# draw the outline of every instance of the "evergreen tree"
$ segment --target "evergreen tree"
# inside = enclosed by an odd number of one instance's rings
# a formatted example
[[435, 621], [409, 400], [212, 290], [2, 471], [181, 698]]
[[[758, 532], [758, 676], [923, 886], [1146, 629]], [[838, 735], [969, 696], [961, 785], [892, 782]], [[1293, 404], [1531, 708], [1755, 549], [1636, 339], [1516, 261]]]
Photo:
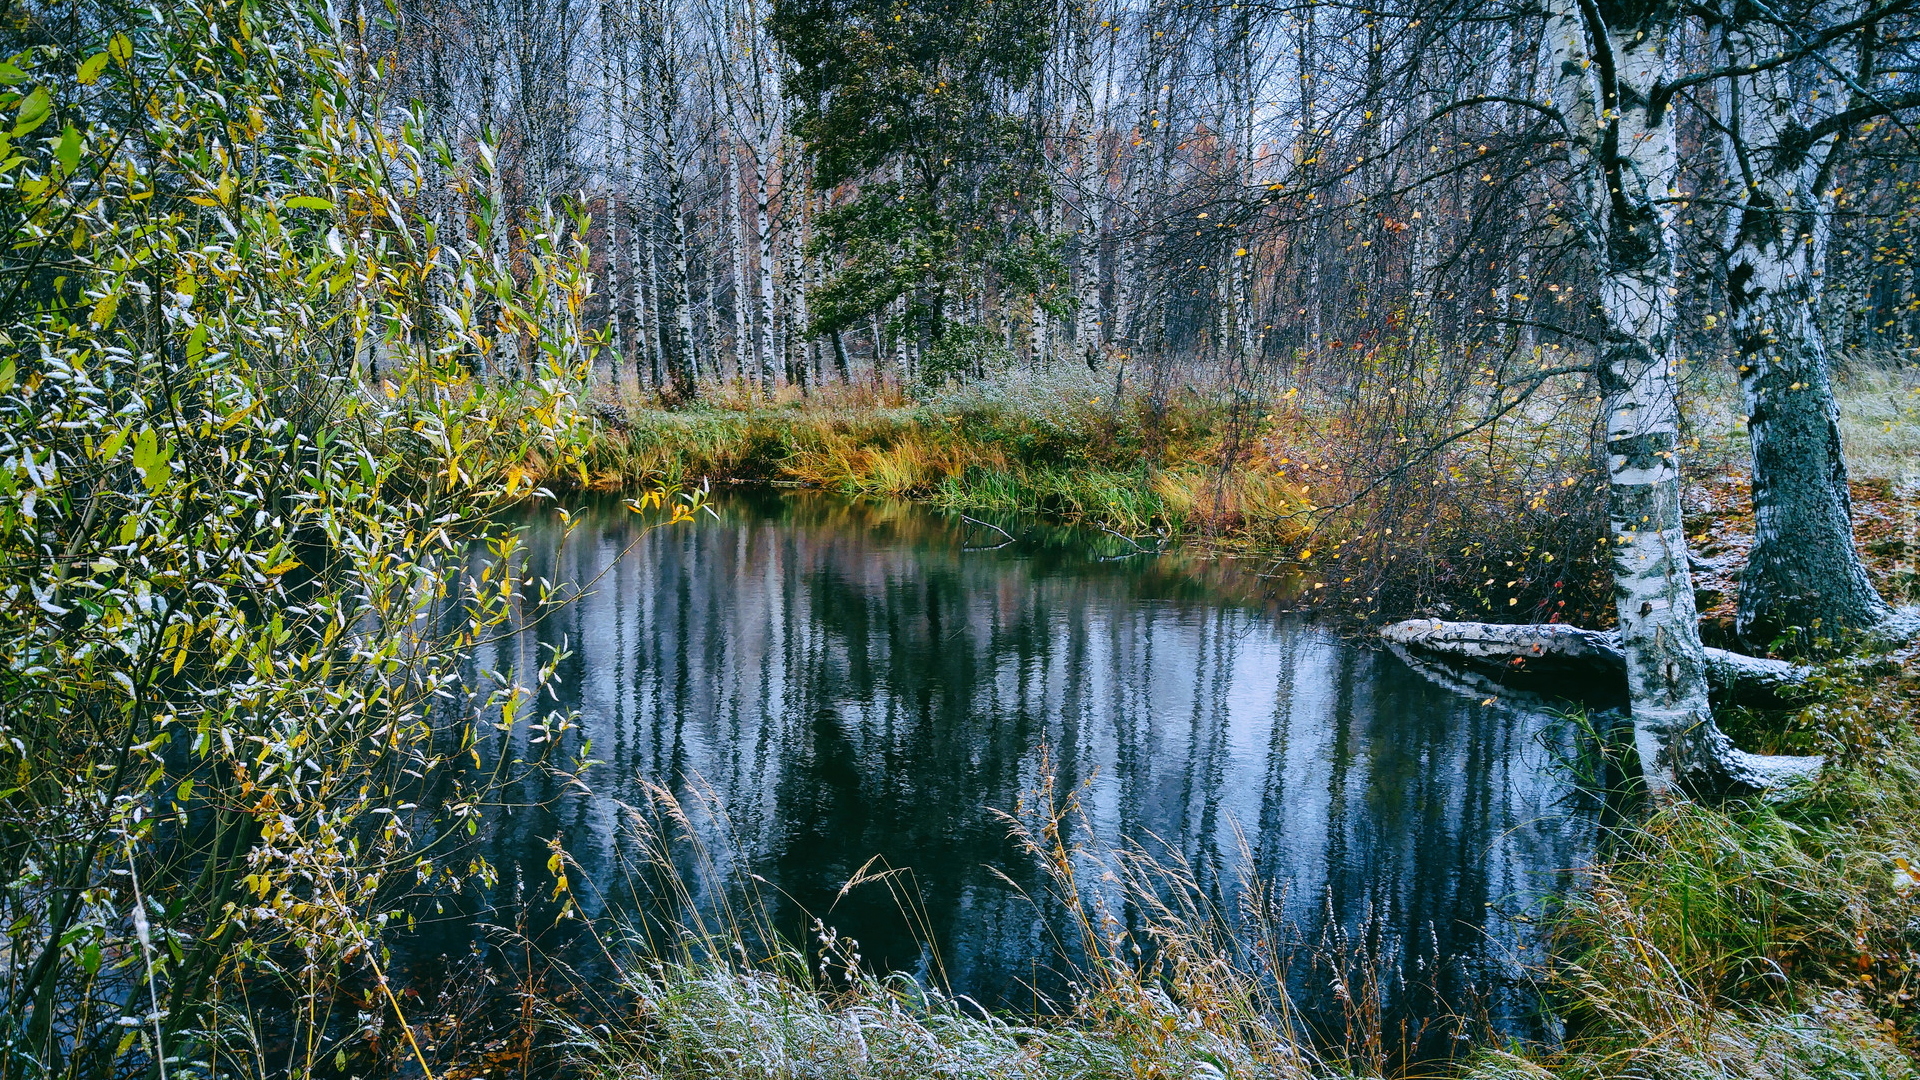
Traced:
[[1022, 100], [1035, 94], [1050, 44], [1053, 5], [1045, 0], [776, 0], [769, 27], [794, 63], [787, 88], [797, 104], [796, 130], [809, 157], [813, 183], [821, 190], [854, 189], [821, 216], [814, 250], [837, 255], [837, 264], [812, 300], [815, 332], [832, 334], [904, 299], [898, 317], [930, 343], [940, 343], [967, 303], [988, 293], [1047, 297], [1061, 273], [1055, 244], [1039, 225], [1049, 194], [1039, 149], [1040, 133], [1018, 110]]

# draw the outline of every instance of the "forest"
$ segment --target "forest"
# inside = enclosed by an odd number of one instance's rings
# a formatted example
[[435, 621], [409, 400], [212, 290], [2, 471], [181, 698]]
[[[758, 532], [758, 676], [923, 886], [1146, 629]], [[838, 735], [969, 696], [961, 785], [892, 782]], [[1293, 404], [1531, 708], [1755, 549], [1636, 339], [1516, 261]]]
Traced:
[[425, 1077], [1544, 1078], [1910, 1077], [1920, 1073], [1920, 76], [1917, 0], [384, 0], [7, 0], [0, 35], [0, 1079]]

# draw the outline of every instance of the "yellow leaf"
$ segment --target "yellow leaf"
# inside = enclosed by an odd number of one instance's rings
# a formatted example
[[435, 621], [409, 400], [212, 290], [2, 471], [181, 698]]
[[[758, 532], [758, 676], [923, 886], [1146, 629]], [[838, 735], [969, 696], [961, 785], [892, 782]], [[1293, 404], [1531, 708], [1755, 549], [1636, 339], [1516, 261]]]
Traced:
[[76, 73], [77, 81], [82, 85], [91, 85], [96, 82], [110, 58], [108, 53], [103, 52], [94, 55], [81, 64]]

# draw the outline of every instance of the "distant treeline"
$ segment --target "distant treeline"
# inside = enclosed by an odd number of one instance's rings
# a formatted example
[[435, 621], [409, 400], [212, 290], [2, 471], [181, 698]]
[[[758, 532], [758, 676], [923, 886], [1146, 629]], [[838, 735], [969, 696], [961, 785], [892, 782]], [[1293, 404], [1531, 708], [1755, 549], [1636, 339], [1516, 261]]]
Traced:
[[[588, 318], [608, 335], [599, 370], [653, 386], [738, 377], [764, 385], [875, 378], [920, 383], [1057, 360], [1240, 379], [1303, 361], [1337, 372], [1354, 350], [1400, 345], [1504, 356], [1546, 345], [1583, 349], [1603, 321], [1592, 309], [1598, 284], [1580, 245], [1550, 11], [1510, 0], [1376, 6], [1333, 2], [1262, 4], [1021, 0], [477, 0], [400, 0], [356, 9], [365, 44], [390, 58], [381, 95], [397, 123], [408, 110], [447, 151], [430, 181], [443, 234], [465, 229], [460, 204], [498, 207], [492, 242], [508, 261], [562, 202], [587, 210], [597, 287]], [[1793, 192], [1820, 221], [1808, 231], [1820, 322], [1834, 347], [1906, 347], [1920, 331], [1920, 285], [1913, 268], [1915, 155], [1900, 110], [1915, 92], [1910, 3], [1755, 5], [1731, 1], [1645, 15], [1659, 24], [1681, 162], [1668, 195], [1681, 270], [1680, 346], [1691, 357], [1730, 352], [1725, 252], [1737, 243], [1754, 161], [1755, 72], [1772, 72], [1799, 110], [1793, 120], [1822, 164], [1817, 189]]]

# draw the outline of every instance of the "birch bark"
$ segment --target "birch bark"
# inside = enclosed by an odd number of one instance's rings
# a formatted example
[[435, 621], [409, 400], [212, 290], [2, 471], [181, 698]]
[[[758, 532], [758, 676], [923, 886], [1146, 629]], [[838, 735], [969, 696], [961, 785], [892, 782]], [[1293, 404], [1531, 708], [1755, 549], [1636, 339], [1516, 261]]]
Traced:
[[751, 352], [751, 338], [745, 252], [742, 235], [744, 228], [741, 199], [739, 163], [732, 152], [730, 141], [723, 162], [725, 173], [726, 226], [728, 235], [728, 254], [733, 295], [733, 348], [736, 371], [741, 379], [751, 385], [752, 381]]
[[698, 371], [691, 304], [689, 241], [681, 171], [677, 147], [678, 100], [680, 89], [676, 51], [678, 35], [671, 24], [672, 10], [662, 4], [653, 14], [656, 33], [658, 121], [660, 128], [660, 156], [662, 209], [670, 218], [670, 260], [664, 294], [656, 293], [665, 314], [672, 318], [672, 340], [662, 351], [674, 398], [684, 402], [697, 395]]
[[623, 97], [622, 80], [617, 79], [614, 59], [617, 51], [617, 8], [613, 0], [607, 0], [600, 9], [603, 134], [602, 159], [603, 225], [607, 306], [608, 378], [617, 390], [620, 382], [621, 355], [624, 345], [620, 307], [623, 294], [620, 282], [620, 258], [623, 250], [619, 234], [620, 216], [619, 207], [620, 171], [618, 167]]
[[[1722, 265], [1731, 331], [1748, 420], [1756, 537], [1740, 582], [1736, 628], [1742, 639], [1762, 643], [1796, 630], [1822, 634], [1874, 626], [1892, 614], [1872, 583], [1854, 545], [1847, 467], [1843, 456], [1826, 343], [1816, 320], [1826, 242], [1832, 227], [1833, 197], [1827, 188], [1837, 138], [1811, 138], [1814, 125], [1851, 105], [1851, 92], [1832, 72], [1788, 64], [1722, 80], [1719, 88], [1721, 168], [1729, 190]], [[1789, 29], [1737, 2], [1726, 5], [1717, 37], [1725, 67], [1738, 70], [1789, 53], [1796, 44]]]
[[[1100, 152], [1098, 114], [1095, 98], [1095, 64], [1092, 37], [1096, 29], [1092, 2], [1071, 5], [1068, 30], [1070, 115], [1067, 124], [1072, 182], [1075, 190], [1074, 210], [1077, 238], [1075, 243], [1073, 350], [1092, 371], [1098, 369], [1101, 319], [1101, 281], [1099, 252], [1104, 230], [1102, 209], [1107, 199], [1107, 178]], [[1106, 34], [1109, 55], [1113, 34]], [[1111, 79], [1111, 63], [1103, 67]]]
[[1738, 751], [1713, 722], [1681, 514], [1678, 415], [1673, 350], [1676, 274], [1670, 200], [1678, 178], [1678, 147], [1671, 116], [1649, 110], [1656, 86], [1670, 76], [1669, 50], [1676, 27], [1675, 8], [1662, 4], [1553, 0], [1547, 26], [1548, 69], [1556, 81], [1554, 100], [1566, 122], [1575, 218], [1599, 273], [1598, 313], [1605, 330], [1599, 358], [1609, 476], [1609, 537], [1620, 644], [1624, 652], [1636, 745], [1648, 787], [1657, 796], [1684, 788], [1766, 787], [1818, 767], [1818, 759], [1765, 758]]
[[774, 238], [770, 208], [772, 200], [770, 158], [772, 152], [770, 144], [763, 140], [756, 144], [753, 151], [755, 214], [758, 272], [759, 338], [760, 371], [764, 387], [770, 393], [779, 385], [780, 374], [777, 352]]
[[1143, 264], [1146, 257], [1148, 209], [1147, 205], [1155, 164], [1158, 129], [1162, 124], [1162, 47], [1151, 11], [1141, 21], [1144, 54], [1139, 80], [1140, 106], [1126, 172], [1125, 210], [1132, 234], [1120, 241], [1115, 279], [1115, 334], [1129, 350], [1139, 348], [1139, 311], [1144, 300]]

